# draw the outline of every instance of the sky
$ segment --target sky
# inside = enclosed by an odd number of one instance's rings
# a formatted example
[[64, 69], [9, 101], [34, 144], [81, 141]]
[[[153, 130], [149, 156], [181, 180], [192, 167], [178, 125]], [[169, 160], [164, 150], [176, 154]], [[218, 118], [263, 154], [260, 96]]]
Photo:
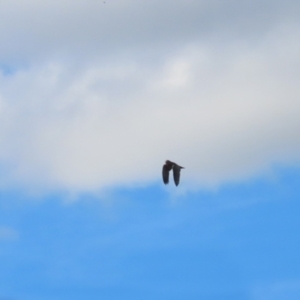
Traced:
[[[0, 300], [158, 299], [251, 300], [291, 300], [300, 298], [299, 226], [300, 158], [300, 40], [299, 1], [259, 0], [104, 0], [0, 0]], [[162, 183], [161, 168], [167, 158], [184, 167], [178, 188], [171, 182], [166, 186]]]

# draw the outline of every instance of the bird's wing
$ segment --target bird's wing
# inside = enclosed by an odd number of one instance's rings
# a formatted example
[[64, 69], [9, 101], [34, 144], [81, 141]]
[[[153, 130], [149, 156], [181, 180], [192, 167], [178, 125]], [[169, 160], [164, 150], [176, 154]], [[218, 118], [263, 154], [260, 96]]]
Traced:
[[181, 167], [175, 164], [174, 163], [173, 170], [173, 174], [175, 185], [178, 186], [180, 179], [180, 173]]
[[169, 182], [169, 174], [170, 168], [166, 165], [164, 165], [162, 171], [162, 175], [164, 184], [168, 184]]

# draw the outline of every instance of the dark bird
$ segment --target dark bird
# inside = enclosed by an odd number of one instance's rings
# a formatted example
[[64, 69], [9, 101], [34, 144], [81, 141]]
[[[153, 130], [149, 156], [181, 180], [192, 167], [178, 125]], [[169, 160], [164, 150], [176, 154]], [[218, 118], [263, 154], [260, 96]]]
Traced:
[[173, 162], [166, 160], [165, 164], [163, 166], [162, 172], [163, 182], [166, 184], [170, 183], [169, 182], [169, 173], [173, 168], [173, 175], [174, 181], [176, 186], [178, 186], [180, 179], [180, 171], [185, 167], [182, 167]]

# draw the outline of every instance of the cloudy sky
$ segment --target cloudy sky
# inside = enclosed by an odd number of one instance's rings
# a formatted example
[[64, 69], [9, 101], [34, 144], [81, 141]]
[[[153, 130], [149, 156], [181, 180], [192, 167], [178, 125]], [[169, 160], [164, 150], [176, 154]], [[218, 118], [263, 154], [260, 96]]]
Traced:
[[[228, 299], [271, 300], [300, 299], [300, 283], [298, 199], [300, 179], [300, 38], [300, 1], [258, 0], [104, 0], [0, 0], [0, 263], [0, 300], [155, 299]], [[161, 168], [166, 158], [185, 166], [179, 187], [162, 185]]]

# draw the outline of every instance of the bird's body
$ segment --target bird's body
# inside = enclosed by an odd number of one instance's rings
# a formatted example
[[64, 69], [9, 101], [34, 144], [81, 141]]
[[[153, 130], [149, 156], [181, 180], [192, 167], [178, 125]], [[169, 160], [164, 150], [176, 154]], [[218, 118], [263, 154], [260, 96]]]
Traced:
[[173, 175], [174, 181], [176, 186], [178, 186], [180, 179], [180, 172], [183, 167], [182, 167], [171, 161], [167, 160], [166, 161], [163, 167], [162, 172], [163, 182], [166, 184], [170, 183], [169, 182], [169, 173], [172, 169], [173, 171]]

